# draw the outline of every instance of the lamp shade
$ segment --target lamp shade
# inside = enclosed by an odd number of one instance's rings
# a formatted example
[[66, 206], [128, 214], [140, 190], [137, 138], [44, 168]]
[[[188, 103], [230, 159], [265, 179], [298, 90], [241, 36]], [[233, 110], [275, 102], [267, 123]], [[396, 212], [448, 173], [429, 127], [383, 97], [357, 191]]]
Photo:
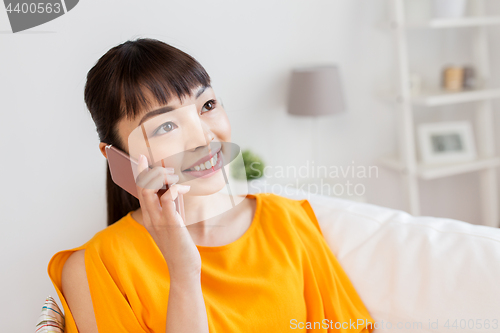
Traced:
[[331, 115], [345, 111], [345, 104], [342, 90], [339, 70], [337, 66], [333, 65], [320, 66], [297, 68], [292, 71], [291, 80], [288, 95], [287, 105], [288, 113], [301, 116], [312, 116]]

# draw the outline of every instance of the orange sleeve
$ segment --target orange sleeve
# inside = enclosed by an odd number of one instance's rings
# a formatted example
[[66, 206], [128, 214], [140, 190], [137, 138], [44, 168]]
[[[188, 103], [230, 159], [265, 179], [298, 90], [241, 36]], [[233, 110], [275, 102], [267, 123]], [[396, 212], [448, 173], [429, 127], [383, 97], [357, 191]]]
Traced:
[[303, 242], [308, 250], [311, 263], [323, 303], [325, 318], [330, 320], [328, 332], [372, 332], [375, 323], [344, 270], [331, 250], [324, 237], [314, 212], [308, 200], [304, 199], [299, 201], [307, 218], [305, 219], [313, 223], [308, 223], [307, 230], [304, 230]]
[[98, 252], [93, 246], [85, 247], [81, 246], [70, 250], [61, 251], [55, 254], [50, 261], [48, 267], [48, 272], [51, 280], [62, 303], [65, 316], [65, 333], [78, 333], [75, 322], [67, 303], [61, 291], [61, 275], [64, 264], [68, 258], [73, 252], [85, 248], [85, 264], [90, 291], [99, 332], [119, 333], [134, 332], [148, 332], [147, 328], [141, 326], [125, 297], [119, 289], [112, 277], [109, 273]]

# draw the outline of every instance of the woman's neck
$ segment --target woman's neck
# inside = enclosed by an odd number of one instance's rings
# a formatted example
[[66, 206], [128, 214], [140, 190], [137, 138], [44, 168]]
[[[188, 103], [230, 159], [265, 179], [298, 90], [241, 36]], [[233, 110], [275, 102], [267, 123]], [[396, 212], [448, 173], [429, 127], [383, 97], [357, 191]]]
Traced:
[[[212, 238], [214, 233], [218, 233], [218, 227], [224, 226], [235, 212], [232, 205], [233, 201], [229, 195], [219, 192], [212, 195], [204, 196], [195, 196], [183, 195], [184, 203], [185, 223], [192, 237], [202, 240], [206, 238]], [[132, 212], [132, 217], [139, 223], [144, 225], [143, 218], [142, 207]]]

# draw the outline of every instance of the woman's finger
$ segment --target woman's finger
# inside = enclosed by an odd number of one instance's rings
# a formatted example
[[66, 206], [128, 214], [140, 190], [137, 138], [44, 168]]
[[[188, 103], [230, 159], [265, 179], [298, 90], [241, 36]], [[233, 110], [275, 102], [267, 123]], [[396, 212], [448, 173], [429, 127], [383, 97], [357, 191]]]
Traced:
[[145, 172], [141, 173], [137, 178], [136, 182], [139, 187], [146, 188], [152, 188], [147, 186], [147, 184], [151, 182], [154, 179], [163, 177], [166, 181], [167, 180], [167, 176], [172, 175], [174, 175], [173, 170], [173, 168], [168, 168], [168, 171], [167, 169], [160, 166], [159, 166]]
[[139, 157], [138, 162], [138, 168], [137, 166], [138, 175], [142, 173], [145, 169], [148, 169], [148, 164], [147, 160], [145, 156], [141, 154]]
[[143, 199], [141, 191], [143, 189], [138, 186], [138, 181], [139, 177], [145, 170], [149, 169], [147, 160], [144, 155], [141, 154], [138, 159], [137, 174], [135, 181], [136, 185], [137, 195], [138, 193], [138, 198], [142, 206]]
[[153, 193], [157, 193], [166, 183], [170, 186], [179, 181], [179, 176], [175, 174], [169, 174], [165, 175], [161, 173], [158, 173], [155, 177], [150, 179], [150, 181], [142, 186], [140, 186], [144, 189], [152, 190], [150, 191]]
[[[174, 201], [177, 197], [179, 193], [184, 194], [188, 192], [191, 186], [187, 185], [173, 184], [175, 185], [170, 186], [168, 190], [161, 196], [160, 201], [162, 208], [161, 212], [164, 218], [168, 219], [172, 216], [175, 216], [177, 221], [178, 225], [184, 225], [184, 223], [176, 211], [175, 203]], [[178, 216], [179, 220], [177, 220]]]
[[159, 200], [155, 194], [151, 195], [150, 191], [148, 191], [147, 187], [141, 187], [140, 184], [145, 176], [149, 174], [150, 170], [148, 164], [147, 158], [143, 154], [139, 155], [137, 171], [138, 175], [136, 181], [138, 197], [142, 209], [143, 217], [143, 224], [146, 228], [152, 223], [151, 218], [156, 219], [161, 218], [159, 211]]
[[160, 195], [158, 195], [159, 189], [163, 187], [165, 183], [168, 183], [169, 188], [175, 182], [179, 179], [177, 175], [169, 175], [166, 182], [161, 176], [159, 176], [147, 184], [146, 189], [143, 189], [142, 192], [146, 206], [151, 215], [152, 219], [151, 223], [159, 223], [162, 218], [161, 213], [162, 208], [160, 200]]
[[160, 223], [162, 218], [161, 213], [161, 209], [159, 198], [157, 194], [160, 189], [166, 184], [170, 186], [179, 180], [179, 176], [175, 174], [167, 174], [165, 178], [163, 173], [158, 173], [155, 178], [151, 179], [150, 182], [145, 185], [144, 188], [140, 188], [140, 191], [143, 198], [144, 205], [150, 216], [150, 221], [148, 221], [147, 225]]

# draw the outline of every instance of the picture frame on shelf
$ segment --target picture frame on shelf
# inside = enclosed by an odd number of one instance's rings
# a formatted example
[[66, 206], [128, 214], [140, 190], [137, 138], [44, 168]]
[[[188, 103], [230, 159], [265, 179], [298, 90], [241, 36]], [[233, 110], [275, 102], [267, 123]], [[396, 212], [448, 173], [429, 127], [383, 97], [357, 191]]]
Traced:
[[464, 162], [475, 160], [477, 157], [472, 127], [469, 121], [458, 121], [456, 122], [425, 123], [418, 126], [418, 134], [421, 162], [427, 165], [442, 164], [446, 164]]

